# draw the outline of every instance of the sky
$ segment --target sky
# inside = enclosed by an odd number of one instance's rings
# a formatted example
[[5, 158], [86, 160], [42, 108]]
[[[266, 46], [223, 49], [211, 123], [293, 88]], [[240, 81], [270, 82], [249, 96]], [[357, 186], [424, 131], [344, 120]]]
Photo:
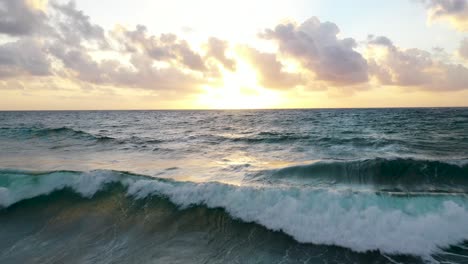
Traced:
[[413, 107], [468, 106], [468, 0], [401, 0], [389, 1], [361, 0], [288, 0], [227, 1], [203, 0], [196, 1], [122, 0], [0, 0], [0, 110], [211, 109], [280, 108]]

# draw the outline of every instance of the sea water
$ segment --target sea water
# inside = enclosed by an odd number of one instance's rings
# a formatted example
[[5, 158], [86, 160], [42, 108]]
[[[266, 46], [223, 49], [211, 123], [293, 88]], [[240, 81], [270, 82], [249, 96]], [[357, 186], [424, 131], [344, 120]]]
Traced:
[[98, 111], [0, 112], [0, 263], [468, 263], [468, 109], [463, 108], [407, 109], [236, 110], [214, 111]]

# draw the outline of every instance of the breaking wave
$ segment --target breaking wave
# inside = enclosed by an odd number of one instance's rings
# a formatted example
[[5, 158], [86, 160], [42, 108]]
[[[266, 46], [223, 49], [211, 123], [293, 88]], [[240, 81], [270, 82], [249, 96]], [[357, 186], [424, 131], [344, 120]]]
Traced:
[[324, 185], [346, 184], [365, 185], [374, 186], [381, 190], [397, 191], [428, 192], [451, 192], [468, 193], [468, 164], [464, 161], [452, 162], [444, 161], [426, 160], [406, 159], [400, 158], [390, 159], [377, 158], [373, 159], [348, 161], [321, 161], [306, 165], [293, 166], [274, 170], [262, 171], [251, 176], [253, 180], [271, 181], [298, 182], [305, 184]]
[[[468, 196], [457, 194], [398, 196], [372, 192], [361, 192], [331, 189], [282, 187], [278, 186], [263, 187], [230, 185], [213, 182], [205, 183], [179, 182], [114, 171], [97, 171], [85, 172], [65, 171], [35, 172], [12, 170], [1, 170], [0, 175], [0, 206], [5, 210], [22, 201], [38, 199], [61, 190], [71, 190], [85, 198], [93, 199], [97, 193], [114, 192], [117, 185], [124, 191], [126, 196], [139, 200], [153, 197], [167, 199], [181, 210], [192, 207], [221, 208], [232, 217], [246, 222], [259, 224], [271, 230], [284, 232], [300, 243], [311, 243], [319, 245], [334, 245], [349, 248], [356, 252], [377, 251], [390, 254], [406, 254], [418, 256], [429, 256], [449, 247], [467, 242], [468, 236]], [[65, 198], [57, 195], [53, 199]]]

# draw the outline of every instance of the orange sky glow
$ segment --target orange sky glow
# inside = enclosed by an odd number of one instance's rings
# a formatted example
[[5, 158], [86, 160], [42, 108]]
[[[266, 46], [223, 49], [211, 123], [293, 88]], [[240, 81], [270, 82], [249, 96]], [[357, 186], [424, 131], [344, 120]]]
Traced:
[[[397, 1], [385, 4], [388, 10], [376, 15], [372, 1], [364, 1], [360, 19], [343, 12], [348, 6], [332, 5], [323, 1], [278, 1], [270, 4], [270, 12], [260, 12], [269, 2], [259, 1], [251, 5], [243, 1], [234, 6], [206, 0], [195, 5], [189, 1], [139, 1], [131, 6], [126, 1], [72, 1], [20, 0], [0, 3], [0, 39], [0, 110], [169, 109], [212, 109], [412, 107], [468, 106], [468, 6], [456, 11], [444, 1]], [[379, 15], [384, 19], [400, 8], [414, 15], [405, 17], [392, 28], [383, 21], [365, 24], [365, 19], [373, 19]], [[114, 5], [115, 13], [109, 13], [105, 6]], [[141, 10], [139, 18], [129, 14], [136, 10]], [[398, 23], [408, 23], [407, 30]]]

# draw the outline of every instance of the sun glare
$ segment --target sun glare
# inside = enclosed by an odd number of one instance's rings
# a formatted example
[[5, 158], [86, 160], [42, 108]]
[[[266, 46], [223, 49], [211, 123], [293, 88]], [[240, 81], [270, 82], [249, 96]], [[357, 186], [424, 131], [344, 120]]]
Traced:
[[232, 72], [227, 70], [223, 70], [222, 73], [223, 78], [222, 85], [218, 87], [210, 86], [204, 86], [205, 92], [199, 96], [197, 105], [202, 108], [215, 109], [250, 109], [273, 108], [281, 103], [281, 97], [279, 93], [265, 88], [259, 85], [255, 70], [248, 64], [240, 60], [237, 63], [236, 71]]

